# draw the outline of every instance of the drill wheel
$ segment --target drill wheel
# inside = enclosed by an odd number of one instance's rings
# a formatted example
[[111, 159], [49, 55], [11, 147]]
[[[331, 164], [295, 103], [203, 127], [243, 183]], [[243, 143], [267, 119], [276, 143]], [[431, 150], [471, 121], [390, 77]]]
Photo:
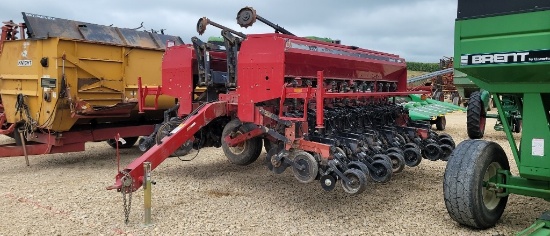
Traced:
[[426, 147], [423, 153], [428, 160], [435, 161], [439, 160], [442, 157], [443, 151], [440, 146], [434, 143], [429, 143]]
[[321, 176], [319, 180], [322, 188], [326, 191], [330, 191], [334, 189], [336, 185], [337, 179], [335, 175], [333, 174], [329, 174]]
[[292, 169], [295, 177], [300, 183], [309, 183], [315, 180], [319, 171], [319, 167], [317, 161], [311, 154], [304, 151], [297, 151], [294, 155], [294, 160], [295, 164], [301, 166], [302, 169], [298, 169], [294, 165]]
[[444, 137], [446, 138], [440, 138], [439, 141], [442, 145], [443, 144], [448, 145], [452, 147], [453, 150], [456, 146], [455, 142], [452, 139], [448, 138]]
[[389, 153], [386, 155], [390, 158], [392, 167], [392, 172], [394, 173], [398, 173], [402, 172], [405, 166], [405, 160], [403, 155], [395, 152], [393, 153]]
[[392, 174], [392, 167], [390, 162], [379, 160], [374, 161], [370, 164], [375, 168], [375, 170], [370, 172], [370, 175], [374, 182], [379, 183], [385, 183], [391, 180]]
[[344, 174], [350, 181], [348, 182], [342, 180], [342, 186], [345, 192], [346, 192], [353, 195], [358, 194], [359, 194], [365, 191], [367, 187], [367, 177], [364, 172], [358, 169], [353, 168], [345, 171]]
[[422, 157], [421, 150], [420, 150], [417, 145], [416, 147], [410, 147], [405, 149], [404, 152], [404, 156], [405, 164], [410, 167], [414, 167], [419, 165], [421, 163], [422, 159]]
[[353, 161], [348, 164], [348, 169], [354, 168], [357, 169], [361, 170], [366, 175], [368, 175], [370, 172], [367, 166], [363, 163], [359, 161]]
[[225, 155], [232, 164], [239, 165], [248, 165], [254, 162], [259, 156], [262, 150], [262, 139], [258, 137], [252, 138], [245, 141], [231, 148], [224, 140], [226, 136], [235, 137], [238, 135], [246, 133], [254, 129], [256, 125], [249, 123], [243, 123], [238, 119], [236, 118], [227, 123], [224, 128], [222, 134], [222, 149]]
[[386, 151], [387, 155], [389, 155], [391, 153], [397, 153], [401, 155], [403, 155], [403, 150], [399, 148], [395, 147], [391, 147], [393, 148], [388, 148]]
[[445, 144], [444, 144], [440, 146], [440, 147], [442, 151], [442, 156], [440, 160], [444, 161], [448, 161], [448, 160], [450, 156], [453, 151], [453, 147], [449, 145]]

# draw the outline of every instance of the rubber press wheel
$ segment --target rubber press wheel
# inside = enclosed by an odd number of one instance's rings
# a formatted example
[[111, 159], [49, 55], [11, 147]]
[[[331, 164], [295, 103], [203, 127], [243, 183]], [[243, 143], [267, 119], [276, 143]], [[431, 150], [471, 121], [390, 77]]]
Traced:
[[230, 162], [237, 165], [248, 165], [254, 162], [259, 156], [262, 150], [262, 139], [258, 137], [246, 140], [238, 145], [233, 147], [228, 146], [226, 142], [223, 141], [227, 136], [235, 137], [236, 136], [250, 131], [255, 128], [253, 124], [243, 124], [239, 119], [234, 119], [227, 123], [222, 132], [222, 147], [224, 153]]
[[486, 113], [481, 97], [481, 93], [478, 91], [476, 91], [471, 94], [467, 109], [467, 132], [470, 139], [479, 139], [483, 137], [485, 128], [486, 120]]
[[493, 182], [499, 169], [509, 170], [510, 169], [507, 157], [501, 146], [493, 142], [482, 140], [466, 140], [458, 145], [456, 149], [452, 152], [451, 157], [447, 164], [444, 176], [444, 197], [446, 208], [452, 219], [464, 225], [479, 229], [486, 229], [494, 226], [503, 214], [507, 202], [508, 196], [502, 197], [497, 196], [495, 192], [490, 190], [484, 186], [487, 181]]
[[343, 180], [342, 181], [342, 186], [345, 192], [349, 193], [350, 194], [359, 194], [365, 191], [367, 187], [367, 177], [363, 171], [353, 168], [347, 170], [343, 173], [350, 181], [349, 183]]
[[[118, 148], [122, 149], [131, 148], [137, 141], [139, 137], [125, 137], [123, 138], [126, 143], [122, 144], [122, 142], [118, 141]], [[116, 139], [108, 139], [107, 141], [106, 139], [106, 143], [113, 148], [117, 149], [117, 142], [114, 140]]]
[[293, 173], [296, 179], [301, 183], [309, 183], [315, 180], [319, 171], [318, 164], [315, 158], [311, 154], [304, 151], [297, 151], [294, 155], [294, 162], [298, 165], [304, 169], [299, 169], [293, 166]]

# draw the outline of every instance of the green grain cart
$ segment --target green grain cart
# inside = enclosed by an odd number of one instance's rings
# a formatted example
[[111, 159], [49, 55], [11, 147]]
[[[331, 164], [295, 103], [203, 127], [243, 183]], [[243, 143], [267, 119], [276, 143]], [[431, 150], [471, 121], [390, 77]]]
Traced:
[[[448, 161], [444, 177], [444, 198], [447, 209], [451, 217], [459, 223], [473, 228], [484, 229], [495, 225], [503, 213], [510, 194], [517, 194], [550, 200], [550, 144], [546, 143], [550, 139], [550, 0], [458, 0], [458, 9], [455, 32], [455, 69], [469, 75], [475, 84], [492, 94], [502, 122], [516, 164], [519, 170], [519, 176], [511, 175], [508, 157], [501, 146], [493, 142], [482, 140], [467, 140], [459, 144]], [[502, 97], [507, 97], [516, 101], [524, 125], [522, 130], [519, 146], [514, 142], [510, 118], [506, 116]], [[520, 234], [550, 235], [550, 213], [546, 213], [534, 224]]]

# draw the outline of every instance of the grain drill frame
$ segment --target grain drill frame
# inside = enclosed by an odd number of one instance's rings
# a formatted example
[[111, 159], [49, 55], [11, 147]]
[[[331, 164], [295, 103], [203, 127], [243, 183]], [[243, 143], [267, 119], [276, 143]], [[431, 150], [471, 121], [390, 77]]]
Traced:
[[[429, 123], [411, 122], [402, 106], [394, 103], [392, 97], [408, 95], [405, 60], [396, 55], [299, 37], [257, 15], [254, 9], [247, 7], [239, 11], [237, 21], [243, 27], [251, 26], [256, 19], [273, 27], [277, 33], [246, 35], [218, 24], [205, 17], [197, 22], [197, 32], [201, 35], [209, 24], [221, 29], [225, 44], [225, 50], [220, 51], [194, 37], [191, 44], [168, 48], [163, 58], [163, 94], [178, 98], [180, 108], [170, 122], [164, 123], [157, 133], [149, 137], [150, 149], [118, 173], [115, 184], [109, 187], [125, 193], [136, 191], [143, 184], [143, 172], [142, 163], [149, 161], [154, 169], [170, 155], [178, 156], [187, 154], [191, 149], [209, 146], [221, 147], [231, 163], [239, 165], [248, 165], [257, 159], [262, 149], [262, 141], [267, 152], [265, 163], [269, 170], [279, 174], [290, 168], [299, 182], [308, 183], [317, 179], [325, 190], [332, 190], [339, 179], [345, 191], [351, 194], [358, 194], [366, 189], [368, 175], [376, 182], [388, 182], [392, 174], [402, 171], [405, 165], [414, 166], [419, 164], [423, 156], [431, 160], [446, 159], [454, 147], [454, 143], [448, 135], [438, 135], [429, 129]], [[191, 96], [195, 84], [208, 87], [204, 97], [195, 99]]]

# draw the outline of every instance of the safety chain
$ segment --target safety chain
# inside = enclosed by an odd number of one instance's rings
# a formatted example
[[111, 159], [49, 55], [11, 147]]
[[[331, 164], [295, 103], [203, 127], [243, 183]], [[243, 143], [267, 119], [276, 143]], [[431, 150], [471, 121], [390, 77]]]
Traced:
[[125, 224], [129, 224], [129, 217], [131, 208], [132, 196], [133, 191], [132, 190], [132, 178], [130, 177], [128, 172], [124, 172], [124, 176], [121, 178], [122, 184], [123, 184], [121, 189], [123, 200], [123, 207], [125, 219]]

